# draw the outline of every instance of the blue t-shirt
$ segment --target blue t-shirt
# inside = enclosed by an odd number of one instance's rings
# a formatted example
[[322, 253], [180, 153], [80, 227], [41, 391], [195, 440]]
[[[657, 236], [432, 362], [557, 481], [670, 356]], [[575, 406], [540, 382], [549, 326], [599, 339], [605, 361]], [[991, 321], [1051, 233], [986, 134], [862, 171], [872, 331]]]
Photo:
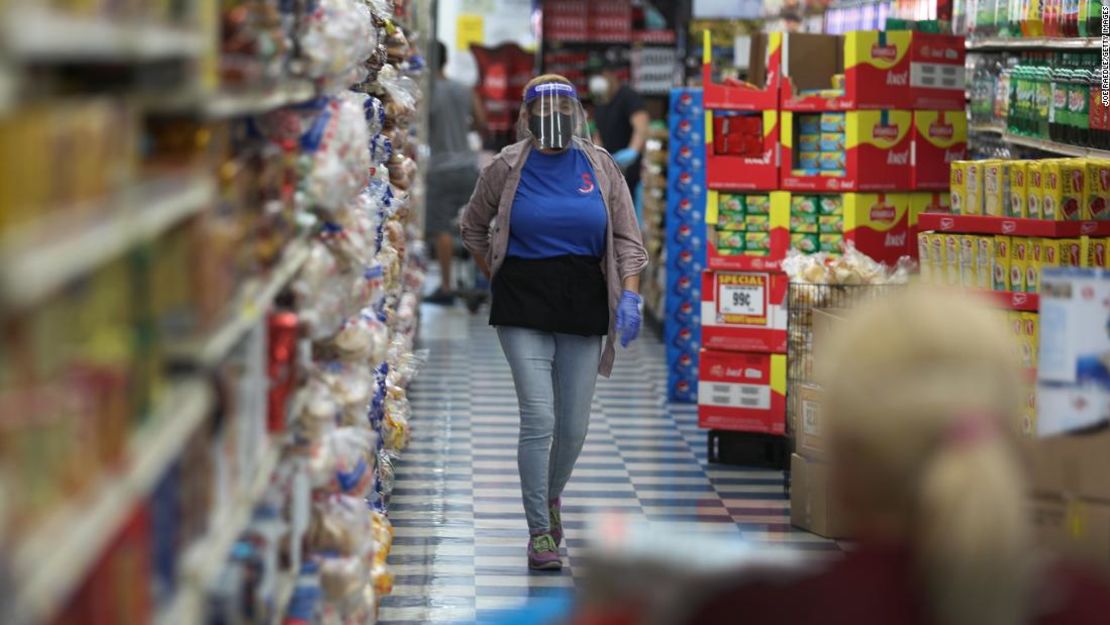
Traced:
[[607, 212], [593, 169], [586, 155], [576, 147], [556, 154], [545, 154], [534, 149], [529, 155], [523, 169], [512, 207], [508, 256], [529, 259], [541, 259], [569, 255], [600, 257], [604, 254], [607, 225]]

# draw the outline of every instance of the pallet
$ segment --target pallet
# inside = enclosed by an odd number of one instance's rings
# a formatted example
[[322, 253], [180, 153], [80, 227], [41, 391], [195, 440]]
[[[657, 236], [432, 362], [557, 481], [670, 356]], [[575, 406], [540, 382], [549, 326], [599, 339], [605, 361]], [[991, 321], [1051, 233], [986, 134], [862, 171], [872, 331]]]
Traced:
[[710, 430], [707, 435], [708, 461], [713, 463], [781, 470], [788, 470], [790, 461], [790, 448], [788, 439], [782, 435], [714, 430]]

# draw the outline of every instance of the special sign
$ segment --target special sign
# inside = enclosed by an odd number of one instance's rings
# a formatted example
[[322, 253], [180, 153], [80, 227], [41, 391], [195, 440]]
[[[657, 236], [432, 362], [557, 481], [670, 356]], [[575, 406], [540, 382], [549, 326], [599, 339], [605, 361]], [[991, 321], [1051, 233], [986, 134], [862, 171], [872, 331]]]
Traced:
[[768, 325], [768, 298], [769, 274], [725, 273], [717, 273], [716, 278], [716, 295], [718, 319], [721, 323], [744, 325]]

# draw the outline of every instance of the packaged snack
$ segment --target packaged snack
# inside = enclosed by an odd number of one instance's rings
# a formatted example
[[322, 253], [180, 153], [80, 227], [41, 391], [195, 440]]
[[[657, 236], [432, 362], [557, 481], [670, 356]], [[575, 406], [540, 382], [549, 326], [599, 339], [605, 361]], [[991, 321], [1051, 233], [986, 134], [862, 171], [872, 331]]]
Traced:
[[770, 196], [765, 194], [752, 194], [745, 197], [745, 209], [747, 214], [752, 215], [768, 215], [770, 212], [770, 205], [771, 203]]
[[1058, 239], [1041, 238], [1041, 248], [1039, 268], [1047, 268], [1060, 266]]
[[[746, 252], [770, 251], [771, 240], [770, 233], [766, 232], [749, 232], [744, 235], [744, 242], [743, 246]], [[733, 247], [740, 247], [738, 246], [730, 246]]]
[[722, 231], [718, 233], [718, 239], [717, 244], [719, 248], [727, 248], [745, 250], [745, 232], [741, 231]]
[[1014, 340], [1013, 344], [1015, 353], [1026, 368], [1029, 366], [1027, 358], [1031, 358], [1024, 346], [1024, 326], [1021, 312], [1013, 311], [1007, 311], [1005, 317], [1007, 323]]
[[917, 240], [919, 264], [920, 269], [919, 272], [921, 280], [923, 284], [931, 284], [933, 279], [932, 270], [933, 270], [930, 249], [930, 233], [917, 233]]
[[1086, 176], [1087, 186], [1087, 196], [1084, 219], [1103, 220], [1110, 220], [1110, 161], [1098, 159], [1088, 159]]
[[746, 218], [746, 228], [747, 232], [770, 232], [770, 219], [769, 215], [757, 215], [749, 214]]
[[1035, 293], [1039, 291], [1040, 277], [1040, 271], [1042, 260], [1042, 239], [1038, 238], [1029, 238], [1028, 243], [1025, 285], [1025, 290], [1031, 293]]
[[1105, 238], [1092, 238], [1088, 240], [1087, 249], [1087, 262], [1086, 266], [1090, 268], [1107, 268], [1107, 244], [1108, 240]]
[[960, 251], [960, 283], [963, 288], [976, 288], [978, 283], [978, 261], [977, 257], [978, 247], [975, 237], [970, 235], [964, 235], [959, 237]]
[[993, 249], [994, 241], [992, 236], [975, 235], [975, 240], [977, 247], [977, 251], [976, 255], [978, 264], [977, 273], [977, 282], [976, 287], [985, 290], [991, 290], [993, 287]]
[[977, 215], [982, 213], [982, 166], [980, 162], [968, 161], [954, 161], [951, 167], [951, 204], [953, 214]]
[[991, 216], [1007, 216], [1010, 212], [1009, 203], [1010, 199], [1009, 180], [1009, 161], [998, 160], [984, 161], [982, 165], [983, 179], [983, 214]]
[[1039, 314], [1032, 312], [1021, 312], [1022, 332], [1022, 360], [1026, 367], [1034, 368], [1038, 365], [1039, 345]]
[[817, 135], [821, 132], [821, 115], [817, 114], [799, 114], [797, 117], [800, 134]]
[[818, 200], [815, 196], [797, 195], [791, 195], [791, 214], [815, 214], [818, 209]]
[[815, 152], [798, 152], [798, 159], [797, 166], [801, 169], [805, 170], [818, 169], [822, 154], [819, 152], [813, 151]]
[[842, 150], [837, 152], [821, 152], [819, 156], [819, 169], [824, 172], [841, 171], [845, 168], [845, 154]]
[[1056, 220], [1061, 219], [1060, 207], [1063, 200], [1063, 194], [1064, 188], [1061, 169], [1061, 161], [1056, 159], [1041, 160], [1042, 193], [1041, 202], [1041, 219]]
[[818, 223], [818, 216], [815, 214], [792, 214], [790, 217], [790, 230], [795, 233], [816, 234], [819, 232]]
[[718, 216], [717, 230], [737, 230], [741, 231], [746, 230], [746, 215], [741, 211], [733, 211], [719, 211]]
[[720, 212], [730, 211], [733, 212], [743, 213], [745, 209], [744, 202], [744, 196], [736, 194], [720, 193], [718, 199], [718, 208]]
[[819, 196], [819, 212], [823, 215], [843, 215], [843, 201], [840, 195]]
[[1010, 248], [1011, 242], [1011, 237], [999, 235], [994, 237], [993, 255], [993, 266], [992, 271], [993, 277], [992, 288], [996, 291], [1009, 291], [1010, 266], [1011, 256]]
[[818, 133], [799, 133], [797, 150], [801, 151], [810, 152], [815, 152], [821, 150], [821, 135]]
[[822, 234], [818, 235], [818, 241], [819, 251], [831, 254], [839, 254], [843, 252], [844, 246], [843, 234], [836, 234]]
[[1060, 193], [1057, 219], [1067, 221], [1078, 221], [1085, 218], [1088, 191], [1087, 176], [1087, 159], [1077, 158], [1075, 159], [1065, 159], [1060, 162]]
[[743, 248], [736, 248], [720, 247], [717, 249], [717, 253], [722, 256], [738, 256], [744, 254]]
[[961, 239], [961, 235], [953, 234], [943, 234], [944, 246], [945, 272], [945, 280], [944, 284], [948, 286], [960, 286], [962, 279], [960, 267]]
[[844, 112], [826, 112], [820, 114], [820, 132], [825, 133], [844, 133], [846, 126], [846, 117]]
[[1058, 239], [1058, 258], [1060, 267], [1082, 267], [1086, 265], [1087, 260], [1086, 256], [1083, 252], [1083, 239]]
[[818, 231], [823, 234], [842, 233], [844, 228], [843, 219], [843, 215], [819, 215]]
[[843, 91], [845, 88], [845, 74], [834, 74], [831, 78], [831, 85], [833, 90]]
[[1028, 267], [1028, 256], [1029, 240], [1025, 237], [1012, 237], [1010, 245], [1010, 267], [1009, 290], [1017, 292], [1022, 292], [1026, 291], [1026, 274]]
[[1028, 161], [1009, 161], [1010, 197], [1007, 216], [1014, 217], [1024, 217], [1028, 214], [1027, 209], [1028, 187], [1027, 181]]
[[791, 242], [791, 247], [805, 253], [814, 253], [819, 251], [819, 242], [818, 235], [814, 234], [808, 234], [792, 233], [790, 238]]
[[1027, 186], [1026, 208], [1024, 217], [1034, 219], [1039, 219], [1043, 218], [1043, 213], [1044, 183], [1042, 161], [1028, 161], [1026, 178]]
[[845, 137], [843, 132], [821, 132], [819, 142], [819, 150], [823, 152], [835, 152], [843, 150]]

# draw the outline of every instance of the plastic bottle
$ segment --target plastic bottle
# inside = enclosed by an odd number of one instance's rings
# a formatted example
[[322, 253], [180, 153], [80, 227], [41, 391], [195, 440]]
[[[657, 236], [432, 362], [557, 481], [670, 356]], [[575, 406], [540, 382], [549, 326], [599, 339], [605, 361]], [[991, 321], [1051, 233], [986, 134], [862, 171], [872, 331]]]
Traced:
[[1090, 73], [1086, 66], [1086, 55], [1079, 55], [1072, 71], [1072, 79], [1069, 90], [1069, 114], [1072, 130], [1071, 143], [1075, 145], [1086, 146], [1090, 145], [1089, 94]]
[[1029, 0], [1026, 9], [1025, 26], [1023, 30], [1024, 37], [1044, 37], [1044, 24], [1042, 12], [1042, 0]]
[[[1051, 81], [1051, 101], [1048, 113], [1048, 125], [1049, 133], [1048, 138], [1054, 141], [1063, 141], [1068, 116], [1067, 112], [1069, 83], [1070, 78], [1068, 70], [1063, 63], [1058, 63], [1050, 69]], [[1066, 63], [1067, 54], [1063, 55]]]
[[1058, 25], [1058, 14], [1059, 0], [1042, 0], [1042, 8], [1044, 35], [1048, 37], [1055, 37], [1059, 36]]
[[1052, 102], [1052, 71], [1047, 56], [1042, 56], [1037, 69], [1037, 129], [1035, 136], [1043, 139], [1049, 136], [1048, 120], [1050, 107]]
[[1096, 37], [1102, 35], [1102, 23], [1101, 18], [1102, 0], [1087, 0], [1088, 7], [1087, 14], [1087, 27], [1086, 36], [1091, 37]]
[[1091, 54], [1089, 61], [1089, 102], [1088, 106], [1089, 116], [1089, 127], [1091, 131], [1091, 145], [1096, 148], [1103, 149], [1110, 147], [1110, 141], [1108, 137], [1110, 127], [1107, 123], [1107, 109], [1102, 106], [1101, 95], [1101, 62], [1098, 54]]

